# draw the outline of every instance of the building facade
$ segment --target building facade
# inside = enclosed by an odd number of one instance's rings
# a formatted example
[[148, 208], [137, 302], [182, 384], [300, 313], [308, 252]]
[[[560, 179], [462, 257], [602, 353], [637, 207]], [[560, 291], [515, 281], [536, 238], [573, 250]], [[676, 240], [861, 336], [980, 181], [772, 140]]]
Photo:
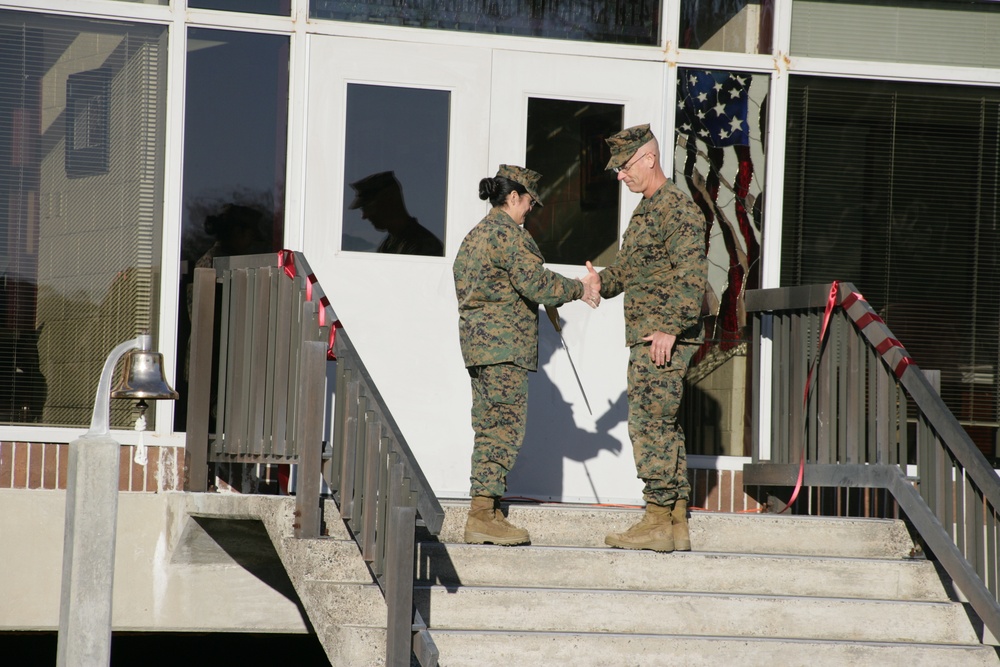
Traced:
[[[191, 272], [219, 255], [303, 250], [436, 491], [445, 498], [467, 495], [471, 435], [468, 382], [459, 351], [451, 262], [464, 235], [486, 212], [477, 183], [504, 162], [541, 171], [544, 206], [526, 224], [552, 269], [575, 277], [612, 259], [637, 198], [606, 173], [606, 135], [648, 121], [660, 140], [663, 168], [697, 203], [709, 222], [710, 289], [706, 299], [707, 342], [691, 371], [685, 409], [690, 464], [704, 480], [700, 500], [711, 509], [747, 510], [738, 474], [747, 453], [746, 289], [845, 280], [855, 284], [923, 368], [941, 369], [941, 394], [988, 458], [996, 456], [1000, 191], [1000, 6], [991, 2], [873, 0], [862, 4], [797, 0], [721, 1], [667, 0], [372, 2], [329, 0], [24, 0], [0, 5], [0, 487], [64, 487], [65, 445], [87, 426], [102, 360], [114, 346], [144, 330], [153, 333], [175, 387], [186, 391]], [[510, 481], [511, 495], [580, 502], [639, 502], [626, 426], [624, 341], [620, 298], [594, 311], [575, 303], [562, 307], [563, 339], [541, 321], [540, 371], [531, 378], [528, 437]], [[123, 489], [156, 490], [183, 486], [184, 399], [157, 405], [148, 432], [136, 432], [134, 405], [112, 406], [123, 454]], [[417, 222], [438, 242], [415, 247], [388, 242], [393, 216]], [[372, 182], [391, 182], [391, 196], [368, 197]]]

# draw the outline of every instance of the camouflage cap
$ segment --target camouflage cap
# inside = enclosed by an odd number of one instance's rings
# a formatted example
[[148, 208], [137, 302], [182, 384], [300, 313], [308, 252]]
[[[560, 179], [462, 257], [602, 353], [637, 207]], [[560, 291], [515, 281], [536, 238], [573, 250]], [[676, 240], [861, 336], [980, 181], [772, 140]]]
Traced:
[[542, 176], [537, 172], [521, 167], [512, 165], [500, 164], [496, 177], [504, 177], [517, 183], [523, 186], [540, 207], [543, 203], [538, 193], [537, 188], [538, 183]]
[[349, 209], [357, 209], [367, 205], [381, 192], [387, 188], [392, 187], [398, 192], [401, 188], [399, 183], [395, 176], [393, 171], [387, 171], [372, 174], [350, 184], [355, 191], [355, 197], [349, 206]]
[[655, 138], [648, 124], [642, 124], [625, 129], [605, 139], [611, 151], [611, 157], [605, 168], [607, 170], [617, 168], [627, 163], [630, 158], [644, 145]]

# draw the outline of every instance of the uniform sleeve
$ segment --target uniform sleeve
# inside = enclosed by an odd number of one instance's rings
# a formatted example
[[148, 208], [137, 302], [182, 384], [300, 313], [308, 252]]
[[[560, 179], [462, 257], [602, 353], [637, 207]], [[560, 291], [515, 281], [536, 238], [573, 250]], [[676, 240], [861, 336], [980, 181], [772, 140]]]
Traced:
[[539, 304], [551, 306], [558, 306], [570, 301], [582, 298], [584, 289], [580, 281], [563, 276], [545, 268], [541, 254], [534, 240], [527, 231], [519, 228], [518, 233], [510, 235], [508, 251], [501, 259], [508, 274], [513, 288], [524, 298]]
[[601, 270], [599, 274], [601, 281], [600, 294], [602, 298], [612, 298], [622, 293], [624, 289], [626, 282], [624, 277], [625, 271], [623, 267], [619, 265], [620, 258], [622, 258], [622, 254], [620, 250], [615, 261], [610, 265]]

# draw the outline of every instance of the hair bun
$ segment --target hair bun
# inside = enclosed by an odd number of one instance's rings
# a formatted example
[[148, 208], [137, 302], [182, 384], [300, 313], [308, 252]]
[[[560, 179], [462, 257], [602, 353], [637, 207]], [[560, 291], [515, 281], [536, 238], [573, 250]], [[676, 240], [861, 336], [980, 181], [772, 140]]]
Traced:
[[494, 177], [482, 178], [479, 184], [479, 198], [483, 200], [492, 199], [497, 191], [498, 185]]

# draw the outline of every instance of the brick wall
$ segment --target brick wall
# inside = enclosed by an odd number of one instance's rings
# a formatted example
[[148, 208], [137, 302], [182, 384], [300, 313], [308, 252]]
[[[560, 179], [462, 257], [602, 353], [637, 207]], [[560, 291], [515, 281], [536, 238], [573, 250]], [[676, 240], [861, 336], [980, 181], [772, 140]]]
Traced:
[[[762, 512], [762, 504], [744, 489], [742, 470], [699, 469], [688, 467], [688, 478], [691, 485], [692, 496], [689, 502], [689, 508], [720, 512]], [[749, 490], [760, 499], [759, 487]]]
[[[792, 488], [744, 487], [742, 470], [697, 469], [689, 466], [688, 475], [692, 490], [692, 497], [688, 504], [690, 508], [716, 512], [745, 513], [773, 511], [791, 500]], [[900, 511], [890, 492], [884, 489], [803, 487], [793, 506], [788, 512], [797, 515], [866, 517], [873, 518], [899, 518]], [[769, 496], [773, 496], [775, 508], [766, 508]]]
[[[0, 442], [0, 488], [11, 489], [65, 489], [70, 445], [59, 443]], [[135, 461], [137, 447], [133, 445], [121, 445], [120, 453], [119, 491], [154, 492], [180, 490], [183, 486], [185, 449], [178, 447], [166, 447], [152, 446], [146, 447], [146, 464], [140, 464]]]

